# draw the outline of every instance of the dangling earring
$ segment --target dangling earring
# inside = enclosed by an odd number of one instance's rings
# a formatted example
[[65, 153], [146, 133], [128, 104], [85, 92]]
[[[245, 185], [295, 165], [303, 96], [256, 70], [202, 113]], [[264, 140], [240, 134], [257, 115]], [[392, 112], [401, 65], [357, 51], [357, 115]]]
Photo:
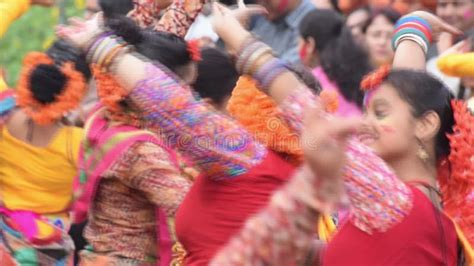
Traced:
[[427, 163], [428, 162], [430, 157], [428, 153], [423, 145], [419, 139], [418, 141], [418, 145], [417, 156], [425, 163]]

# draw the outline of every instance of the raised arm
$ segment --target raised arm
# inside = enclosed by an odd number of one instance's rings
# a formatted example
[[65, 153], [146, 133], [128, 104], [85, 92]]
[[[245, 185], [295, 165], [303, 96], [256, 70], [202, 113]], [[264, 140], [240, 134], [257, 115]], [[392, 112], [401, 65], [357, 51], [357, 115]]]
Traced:
[[[348, 164], [343, 174], [344, 182], [353, 210], [355, 224], [363, 230], [368, 232], [385, 230], [401, 221], [411, 209], [411, 193], [409, 189], [386, 165], [384, 161], [377, 156], [369, 149], [354, 139], [350, 141], [347, 147]], [[270, 54], [268, 46], [255, 40], [239, 23], [226, 13], [227, 9], [220, 7], [214, 9], [214, 15], [217, 19], [215, 23], [215, 29], [224, 41], [228, 49], [238, 54], [237, 67], [242, 73], [252, 75], [259, 83], [262, 90], [275, 100], [279, 106], [283, 117], [297, 134], [301, 134], [303, 127], [303, 117], [308, 106], [318, 105], [318, 97], [311, 92], [303, 83], [299, 81], [293, 73], [287, 70], [282, 62]], [[261, 57], [249, 55], [261, 53]], [[370, 208], [375, 205], [381, 208]]]
[[[302, 259], [310, 249], [315, 249], [314, 234], [314, 226], [319, 213], [329, 212], [339, 201], [342, 193], [337, 192], [341, 179], [341, 172], [345, 162], [344, 148], [347, 137], [359, 123], [353, 120], [336, 119], [331, 121], [317, 111], [308, 115], [313, 119], [306, 120], [305, 129], [302, 145], [305, 155], [306, 165], [301, 168], [289, 182], [288, 184], [274, 194], [268, 206], [258, 214], [247, 221], [241, 232], [234, 237], [216, 256], [211, 265], [294, 265]], [[321, 130], [317, 130], [320, 126], [324, 126]]]
[[[203, 102], [195, 99], [189, 87], [181, 82], [167, 69], [158, 62], [151, 63], [142, 57], [130, 53], [126, 53], [121, 56], [114, 58], [113, 72], [122, 83], [123, 87], [130, 92], [129, 97], [136, 108], [141, 111], [142, 116], [150, 129], [160, 129], [156, 133], [164, 136], [167, 144], [186, 155], [208, 177], [215, 178], [234, 177], [244, 173], [254, 165], [260, 163], [266, 154], [264, 146], [254, 141], [251, 135], [235, 121], [228, 117], [213, 111]], [[84, 22], [76, 21], [74, 26], [58, 29], [58, 34], [68, 39], [84, 50], [95, 36], [100, 33], [97, 21]], [[109, 37], [102, 41], [113, 42], [113, 38]], [[96, 55], [92, 55], [88, 58], [95, 62]], [[77, 27], [82, 27], [82, 31], [77, 32]], [[109, 47], [113, 50], [113, 44]]]

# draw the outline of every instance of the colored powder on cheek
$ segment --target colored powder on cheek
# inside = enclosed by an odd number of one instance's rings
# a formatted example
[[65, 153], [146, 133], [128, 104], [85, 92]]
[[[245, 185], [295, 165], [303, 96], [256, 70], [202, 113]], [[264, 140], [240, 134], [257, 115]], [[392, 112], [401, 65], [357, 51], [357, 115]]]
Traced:
[[281, 0], [279, 4], [277, 9], [279, 13], [285, 13], [286, 9], [287, 10], [289, 2], [289, 0]]
[[381, 128], [385, 133], [393, 133], [395, 132], [395, 128], [394, 128], [390, 126], [382, 125]]
[[471, 19], [473, 17], [474, 13], [474, 11], [471, 9], [467, 10], [464, 14], [464, 19]]
[[304, 43], [301, 48], [299, 52], [299, 54], [301, 61], [304, 61], [306, 59], [307, 53], [306, 51], [307, 45], [308, 44]]

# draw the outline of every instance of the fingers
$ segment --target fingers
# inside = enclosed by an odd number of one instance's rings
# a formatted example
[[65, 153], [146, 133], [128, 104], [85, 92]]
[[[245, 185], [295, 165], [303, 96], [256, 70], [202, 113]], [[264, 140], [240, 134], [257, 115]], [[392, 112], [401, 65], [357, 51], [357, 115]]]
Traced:
[[329, 134], [330, 134], [335, 137], [338, 141], [344, 141], [350, 136], [356, 132], [359, 131], [363, 124], [363, 121], [360, 119], [338, 119], [338, 121], [334, 121], [330, 126], [329, 130]]
[[221, 4], [217, 2], [216, 3], [215, 1], [214, 6], [218, 11], [219, 13], [224, 15], [225, 14], [231, 11], [230, 10], [230, 9]]
[[75, 27], [84, 27], [85, 23], [86, 22], [82, 19], [77, 17], [73, 17], [68, 19], [68, 24], [69, 24]]
[[237, 3], [239, 9], [245, 9], [246, 7], [244, 0], [238, 0]]
[[463, 32], [455, 27], [448, 24], [448, 23], [442, 22], [441, 25], [442, 32], [443, 31], [456, 35], [463, 35]]
[[262, 6], [258, 5], [248, 5], [245, 9], [246, 15], [261, 15], [268, 14], [268, 13], [267, 9]]
[[318, 102], [313, 105], [309, 106], [306, 106], [305, 110], [305, 114], [303, 122], [304, 122], [305, 128], [309, 129], [310, 128], [323, 122], [324, 112], [322, 105]]
[[448, 55], [451, 54], [456, 54], [465, 53], [471, 50], [471, 41], [470, 39], [466, 39], [457, 43], [446, 51], [442, 56]]

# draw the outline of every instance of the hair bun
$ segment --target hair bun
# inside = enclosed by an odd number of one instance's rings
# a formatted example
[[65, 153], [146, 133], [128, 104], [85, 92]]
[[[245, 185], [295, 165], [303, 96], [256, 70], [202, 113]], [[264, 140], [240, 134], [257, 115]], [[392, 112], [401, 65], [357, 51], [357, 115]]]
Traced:
[[62, 92], [67, 81], [66, 77], [56, 65], [39, 64], [31, 73], [30, 78], [30, 87], [34, 98], [39, 102], [43, 104], [46, 104], [54, 102], [56, 98], [56, 96]]

